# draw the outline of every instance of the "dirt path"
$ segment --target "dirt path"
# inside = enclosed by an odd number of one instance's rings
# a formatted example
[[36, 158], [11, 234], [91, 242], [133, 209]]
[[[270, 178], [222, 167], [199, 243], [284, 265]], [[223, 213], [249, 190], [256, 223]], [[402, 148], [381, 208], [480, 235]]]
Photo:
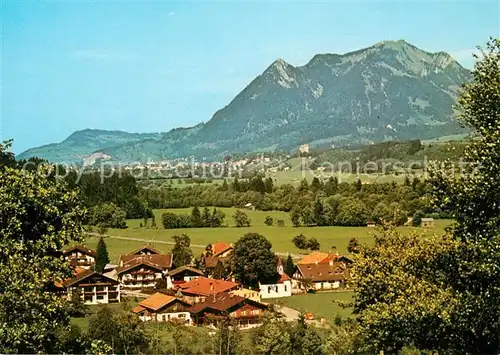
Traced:
[[[102, 235], [104, 237], [121, 240], [136, 241], [153, 244], [175, 245], [174, 242], [165, 241], [154, 239], [148, 239], [132, 237], [115, 236], [106, 234]], [[299, 259], [303, 257], [303, 254], [294, 254], [290, 253], [276, 252], [277, 255], [282, 256], [288, 256], [289, 254], [295, 259]], [[207, 245], [191, 244], [191, 248], [196, 248], [205, 249]], [[102, 236], [98, 233], [92, 232], [87, 232], [87, 235], [98, 237]]]

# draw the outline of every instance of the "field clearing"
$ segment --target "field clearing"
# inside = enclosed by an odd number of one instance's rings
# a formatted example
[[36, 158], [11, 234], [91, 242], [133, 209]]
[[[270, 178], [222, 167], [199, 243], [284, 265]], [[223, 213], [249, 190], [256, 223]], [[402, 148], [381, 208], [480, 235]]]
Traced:
[[[331, 177], [337, 177], [339, 183], [345, 182], [352, 183], [357, 181], [359, 175], [351, 173], [331, 172], [325, 172], [314, 170], [307, 171], [293, 170], [287, 171], [279, 171], [275, 173], [267, 173], [266, 176], [271, 176], [277, 185], [289, 184], [296, 186], [305, 178], [310, 183], [314, 177], [318, 177], [320, 179], [327, 179]], [[400, 184], [404, 183], [405, 178], [404, 174], [395, 175], [391, 174], [372, 174], [359, 174], [362, 183], [389, 183], [394, 181]], [[422, 172], [417, 172], [411, 176], [422, 178]]]
[[271, 302], [303, 312], [311, 312], [316, 320], [324, 317], [328, 322], [332, 322], [334, 318], [338, 315], [344, 318], [352, 316], [352, 308], [344, 308], [338, 303], [335, 301], [344, 302], [351, 302], [353, 299], [354, 292], [350, 291], [346, 291], [342, 292], [326, 292], [310, 293], [275, 299], [271, 300]]
[[[302, 233], [308, 238], [314, 237], [319, 241], [322, 251], [329, 251], [334, 248], [341, 254], [348, 254], [347, 247], [349, 239], [356, 237], [361, 244], [372, 244], [372, 233], [376, 233], [376, 229], [365, 227], [341, 227], [337, 226], [317, 227], [293, 227], [290, 221], [288, 213], [276, 211], [253, 211], [245, 210], [252, 220], [251, 227], [236, 228], [232, 216], [236, 210], [235, 208], [217, 208], [226, 214], [227, 227], [215, 228], [200, 228], [164, 229], [161, 224], [161, 214], [168, 210], [154, 210], [155, 217], [158, 227], [157, 229], [139, 227], [143, 220], [127, 220], [127, 229], [109, 229], [107, 235], [144, 239], [144, 243], [137, 241], [120, 240], [111, 238], [106, 238], [111, 261], [116, 263], [120, 255], [132, 252], [147, 242], [151, 242], [157, 248], [165, 252], [171, 250], [172, 246], [154, 242], [172, 242], [172, 235], [187, 234], [191, 239], [192, 245], [197, 245], [201, 247], [192, 247], [195, 257], [199, 256], [206, 245], [221, 241], [233, 243], [245, 234], [251, 232], [262, 234], [272, 243], [274, 251], [278, 252], [299, 254], [308, 252], [296, 248], [291, 241], [293, 237]], [[414, 231], [418, 233], [442, 233], [445, 227], [450, 224], [451, 220], [435, 220], [435, 228], [396, 227], [398, 231], [404, 234], [408, 234]], [[266, 226], [263, 219], [268, 215], [275, 219], [283, 219], [286, 227]], [[95, 248], [98, 237], [89, 237], [87, 243], [88, 247]], [[170, 209], [169, 212], [190, 214], [191, 209]]]

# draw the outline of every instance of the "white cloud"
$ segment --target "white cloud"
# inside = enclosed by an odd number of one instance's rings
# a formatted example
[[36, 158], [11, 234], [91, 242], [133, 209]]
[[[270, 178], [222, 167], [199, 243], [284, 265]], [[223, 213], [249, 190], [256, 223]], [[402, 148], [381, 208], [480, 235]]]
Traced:
[[76, 50], [70, 53], [71, 56], [77, 58], [81, 59], [96, 60], [109, 60], [126, 59], [130, 59], [133, 57], [128, 54], [110, 50], [94, 49], [79, 49], [81, 50]]
[[167, 14], [170, 16], [172, 16], [176, 14], [176, 12], [172, 11]]

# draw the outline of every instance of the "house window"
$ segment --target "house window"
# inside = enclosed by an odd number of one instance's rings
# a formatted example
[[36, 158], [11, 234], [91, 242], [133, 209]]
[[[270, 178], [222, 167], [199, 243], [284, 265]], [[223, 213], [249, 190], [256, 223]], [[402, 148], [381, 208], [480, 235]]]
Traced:
[[259, 315], [260, 311], [258, 310], [254, 310], [252, 311], [253, 315]]
[[180, 314], [179, 313], [178, 318], [184, 318], [187, 316], [184, 314]]
[[271, 293], [271, 286], [268, 286], [268, 293]]
[[246, 315], [246, 311], [241, 311], [241, 316], [245, 316]]
[[284, 285], [284, 292], [287, 292], [287, 285]]
[[321, 282], [320, 286], [321, 290], [324, 286], [323, 287], [323, 282]]
[[97, 299], [99, 300], [103, 300], [104, 299], [104, 295], [97, 295]]

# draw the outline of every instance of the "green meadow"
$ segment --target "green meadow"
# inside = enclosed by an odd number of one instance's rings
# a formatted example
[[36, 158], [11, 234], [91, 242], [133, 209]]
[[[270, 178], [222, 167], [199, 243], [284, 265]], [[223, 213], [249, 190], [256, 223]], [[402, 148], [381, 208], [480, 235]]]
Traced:
[[[151, 243], [158, 249], [165, 252], [171, 250], [172, 246], [160, 242], [172, 242], [172, 235], [186, 234], [190, 237], [193, 251], [195, 256], [199, 255], [206, 245], [221, 241], [233, 243], [245, 234], [251, 232], [262, 234], [272, 243], [275, 252], [299, 254], [307, 252], [294, 247], [291, 239], [302, 232], [307, 238], [315, 237], [319, 242], [323, 251], [337, 250], [340, 254], [347, 254], [347, 247], [349, 239], [356, 237], [359, 243], [371, 244], [372, 240], [372, 235], [378, 231], [374, 228], [362, 227], [341, 227], [337, 226], [317, 227], [293, 227], [288, 213], [276, 211], [257, 211], [245, 210], [251, 219], [251, 227], [236, 228], [232, 216], [236, 210], [235, 208], [217, 208], [226, 214], [225, 222], [228, 226], [219, 228], [200, 228], [164, 229], [161, 223], [161, 214], [166, 211], [177, 213], [191, 214], [191, 208], [186, 209], [154, 210], [157, 225], [157, 229], [140, 227], [144, 220], [127, 220], [127, 229], [109, 229], [106, 235], [141, 239], [139, 241], [125, 240], [110, 238], [106, 238], [111, 261], [116, 262], [120, 255], [129, 253], [146, 243]], [[436, 220], [434, 228], [397, 227], [397, 231], [407, 234], [414, 232], [419, 233], [442, 233], [445, 227], [450, 224], [451, 220]], [[274, 220], [283, 219], [285, 223], [285, 227], [271, 226], [265, 226], [264, 221], [266, 216], [271, 216]], [[88, 237], [86, 243], [89, 247], [95, 248], [97, 241], [97, 237]]]

